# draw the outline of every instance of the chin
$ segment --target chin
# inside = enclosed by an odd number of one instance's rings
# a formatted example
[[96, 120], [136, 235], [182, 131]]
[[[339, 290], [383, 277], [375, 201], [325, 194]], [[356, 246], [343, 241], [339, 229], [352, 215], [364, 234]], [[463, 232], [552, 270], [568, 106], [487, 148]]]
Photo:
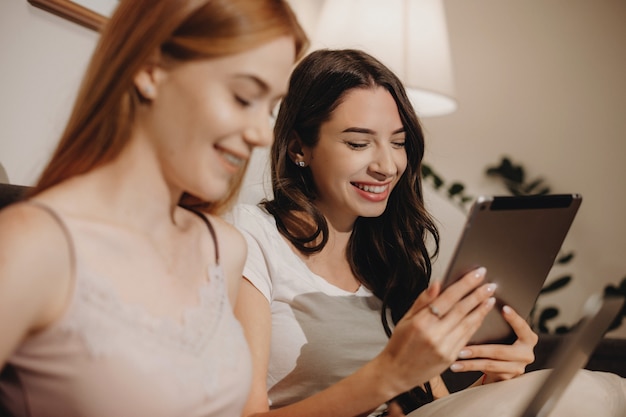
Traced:
[[190, 193], [195, 197], [205, 202], [215, 202], [225, 198], [230, 190], [230, 185], [217, 185], [217, 184], [209, 188], [206, 187], [202, 188], [199, 187], [195, 193]]
[[386, 204], [385, 206], [376, 209], [372, 208], [367, 210], [361, 210], [359, 215], [360, 217], [371, 218], [380, 217], [384, 212], [386, 208]]

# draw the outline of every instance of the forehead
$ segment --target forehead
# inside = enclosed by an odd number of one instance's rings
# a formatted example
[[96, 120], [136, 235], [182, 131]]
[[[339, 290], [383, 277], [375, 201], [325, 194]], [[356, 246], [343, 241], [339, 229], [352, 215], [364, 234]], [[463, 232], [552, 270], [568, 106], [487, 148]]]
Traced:
[[257, 47], [234, 54], [221, 57], [189, 62], [185, 65], [179, 66], [183, 68], [197, 66], [198, 72], [218, 78], [249, 77], [261, 81], [267, 88], [270, 93], [281, 95], [285, 92], [289, 74], [294, 63], [296, 54], [295, 49], [295, 42], [292, 37], [284, 36], [266, 42]]
[[397, 105], [391, 94], [383, 87], [378, 86], [370, 88], [356, 88], [349, 91], [345, 94], [337, 107], [330, 116], [330, 122], [366, 126], [370, 124], [385, 121], [394, 126], [394, 130], [402, 126]]
[[292, 37], [284, 36], [270, 41], [250, 50], [237, 54], [223, 58], [227, 65], [231, 64], [243, 72], [254, 74], [267, 82], [272, 87], [277, 88], [283, 91], [286, 87], [289, 75], [296, 58], [295, 41]]

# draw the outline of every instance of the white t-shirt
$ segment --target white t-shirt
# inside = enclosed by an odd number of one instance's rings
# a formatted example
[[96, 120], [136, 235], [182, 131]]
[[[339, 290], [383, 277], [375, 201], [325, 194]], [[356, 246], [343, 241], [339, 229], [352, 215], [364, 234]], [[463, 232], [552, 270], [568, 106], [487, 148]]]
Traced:
[[244, 234], [248, 243], [248, 257], [243, 275], [271, 302], [272, 328], [268, 380], [270, 406], [276, 408], [290, 404], [311, 396], [353, 373], [364, 364], [381, 352], [388, 340], [380, 319], [381, 301], [366, 288], [362, 286], [354, 293], [340, 289], [312, 272], [278, 232], [273, 216], [257, 206], [244, 204], [236, 206], [231, 214], [231, 220]]

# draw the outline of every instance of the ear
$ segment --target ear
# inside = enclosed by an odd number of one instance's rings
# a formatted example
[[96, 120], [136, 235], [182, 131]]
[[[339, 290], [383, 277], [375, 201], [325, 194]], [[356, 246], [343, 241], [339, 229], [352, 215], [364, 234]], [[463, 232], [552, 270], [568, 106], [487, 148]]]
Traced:
[[305, 148], [302, 143], [302, 142], [297, 133], [293, 132], [289, 141], [287, 147], [289, 158], [297, 165], [304, 167], [307, 163], [305, 159]]
[[166, 71], [159, 65], [160, 61], [160, 52], [155, 52], [133, 77], [133, 80], [135, 87], [142, 98], [148, 101], [153, 101], [158, 96], [158, 87], [159, 85], [165, 77]]

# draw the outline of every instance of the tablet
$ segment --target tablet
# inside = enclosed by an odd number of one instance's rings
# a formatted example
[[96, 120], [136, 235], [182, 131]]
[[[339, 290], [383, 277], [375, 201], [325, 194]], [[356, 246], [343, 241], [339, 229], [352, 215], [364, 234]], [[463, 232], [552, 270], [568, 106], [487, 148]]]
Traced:
[[443, 278], [443, 289], [468, 272], [483, 265], [487, 270], [486, 281], [496, 283], [496, 306], [486, 317], [482, 325], [470, 340], [470, 344], [499, 343], [512, 344], [517, 337], [502, 316], [500, 311], [503, 305], [509, 305], [523, 317], [528, 318], [582, 201], [580, 194], [555, 194], [536, 196], [482, 196], [476, 199], [471, 208], [462, 233]]

